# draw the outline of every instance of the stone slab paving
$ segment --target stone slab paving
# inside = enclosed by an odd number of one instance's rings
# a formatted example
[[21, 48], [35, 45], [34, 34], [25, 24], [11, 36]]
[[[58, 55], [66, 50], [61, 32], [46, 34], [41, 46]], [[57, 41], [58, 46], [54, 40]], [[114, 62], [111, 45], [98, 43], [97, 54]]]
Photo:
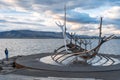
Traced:
[[34, 77], [30, 77], [26, 76], [14, 75], [11, 74], [7, 75], [0, 75], [0, 80], [34, 80]]
[[120, 80], [120, 74], [119, 76], [120, 72], [120, 71], [116, 71], [102, 72], [86, 72], [88, 73], [84, 72], [62, 72], [50, 71], [40, 70], [26, 69], [21, 69], [17, 70], [9, 74], [11, 74], [26, 75], [27, 76], [42, 77], [56, 77], [71, 78], [85, 78], [96, 79], [111, 80]]
[[[52, 70], [36, 69], [22, 68], [24, 69], [18, 69], [12, 72], [7, 74], [4, 76], [5, 75], [0, 75], [0, 80], [8, 80], [12, 79], [10, 80], [14, 80], [14, 79], [15, 78], [15, 80], [29, 80], [33, 79], [31, 80], [58, 80], [56, 79], [61, 80], [120, 80], [120, 65], [116, 66], [118, 68], [114, 70], [115, 69], [104, 71], [90, 71], [86, 72], [86, 71], [84, 72], [80, 71], [76, 72], [78, 71], [57, 71], [53, 70], [52, 72]], [[42, 57], [41, 54], [37, 54], [39, 55], [34, 55], [26, 56], [22, 58], [22, 57], [18, 59], [17, 58], [18, 62], [22, 62], [26, 67], [26, 61], [28, 61], [27, 64], [27, 66], [33, 67], [34, 65], [35, 62], [36, 64], [35, 57], [36, 59]], [[15, 75], [21, 75], [21, 77], [19, 76], [16, 77], [18, 78], [12, 77], [12, 78], [9, 76], [13, 75], [11, 76]], [[120, 59], [120, 56], [109, 55], [112, 56], [116, 58]], [[40, 67], [42, 66], [38, 65], [42, 63], [40, 63], [35, 66]], [[22, 79], [20, 78], [22, 77]]]
[[70, 78], [56, 77], [35, 77], [29, 76], [17, 75], [9, 74], [7, 75], [0, 75], [0, 80], [102, 80], [102, 79], [88, 78]]
[[[96, 72], [103, 71], [107, 71], [120, 70], [120, 64], [118, 64], [110, 66], [87, 66], [89, 65], [85, 66], [87, 65], [83, 66], [84, 65], [80, 66], [82, 65], [78, 66], [66, 66], [68, 65], [64, 66], [52, 65], [44, 63], [39, 61], [40, 58], [46, 56], [50, 55], [51, 54], [43, 53], [45, 54], [40, 54], [32, 55], [21, 57], [16, 60], [16, 64], [22, 65], [24, 67], [35, 69], [41, 70], [45, 70], [58, 71], [67, 71], [71, 72], [69, 71], [76, 72], [91, 72], [95, 71]], [[110, 57], [112, 57], [111, 55]]]

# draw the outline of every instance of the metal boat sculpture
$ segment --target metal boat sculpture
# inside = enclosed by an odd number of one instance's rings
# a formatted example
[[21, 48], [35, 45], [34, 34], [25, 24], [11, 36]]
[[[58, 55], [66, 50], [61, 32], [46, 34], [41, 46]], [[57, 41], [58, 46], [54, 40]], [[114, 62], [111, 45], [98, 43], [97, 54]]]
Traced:
[[[66, 6], [65, 8], [65, 13], [64, 22], [62, 25], [61, 22], [56, 22], [57, 26], [59, 26], [62, 30], [64, 41], [64, 45], [55, 50], [53, 55], [51, 57], [54, 61], [60, 64], [61, 64], [70, 58], [73, 57], [69, 62], [70, 64], [73, 63], [91, 64], [93, 64], [98, 62], [103, 58], [107, 60], [103, 63], [103, 64], [107, 63], [110, 59], [111, 61], [111, 65], [114, 64], [114, 60], [111, 58], [103, 55], [99, 55], [98, 52], [102, 44], [112, 39], [113, 37], [114, 39], [114, 35], [111, 35], [107, 37], [106, 36], [102, 37], [101, 38], [102, 30], [102, 18], [101, 16], [99, 31], [99, 39], [98, 44], [97, 46], [93, 48], [88, 50], [86, 46], [89, 45], [91, 45], [91, 41], [89, 40], [83, 39], [79, 39], [81, 38], [74, 36], [76, 35], [70, 34], [67, 32], [65, 31], [67, 30], [66, 27]], [[95, 60], [93, 59], [97, 56], [100, 58], [93, 63], [92, 60]], [[82, 48], [84, 47], [80, 45], [84, 45], [86, 47]]]

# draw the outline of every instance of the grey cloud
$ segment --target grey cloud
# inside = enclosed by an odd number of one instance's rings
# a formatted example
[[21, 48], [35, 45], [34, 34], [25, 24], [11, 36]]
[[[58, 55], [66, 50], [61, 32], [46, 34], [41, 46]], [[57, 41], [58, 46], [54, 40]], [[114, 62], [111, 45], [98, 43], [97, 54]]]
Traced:
[[[72, 14], [67, 13], [71, 16], [69, 17], [67, 17], [67, 21], [71, 22], [82, 23], [98, 23], [99, 21], [95, 18], [90, 17], [89, 14], [84, 13], [72, 12]], [[70, 13], [71, 13], [71, 12], [70, 11]]]
[[9, 6], [11, 5], [3, 1], [0, 1], [0, 7], [5, 6]]
[[[46, 7], [44, 7], [38, 6], [38, 9], [48, 10], [52, 10], [54, 12], [60, 11], [61, 10], [62, 12], [62, 8], [64, 5], [66, 3], [70, 9], [73, 9], [77, 7], [80, 7], [84, 9], [91, 9], [96, 8], [107, 5], [112, 5], [110, 6], [114, 5], [112, 6], [116, 5], [120, 5], [120, 1], [118, 0], [16, 0], [15, 2], [17, 3], [15, 4], [27, 10], [34, 10], [34, 6], [32, 5], [41, 5]], [[10, 5], [1, 1], [0, 0], [0, 4], [3, 5], [3, 4], [7, 6], [11, 6]]]
[[84, 31], [96, 30], [97, 29], [91, 26], [84, 26], [82, 27], [81, 27], [77, 30]]
[[108, 0], [108, 3], [113, 6], [120, 6], [120, 0]]
[[[33, 10], [31, 11], [35, 10], [34, 8], [35, 6], [33, 5], [37, 5], [37, 9], [38, 8], [36, 11], [38, 12], [42, 10], [43, 11], [51, 10], [51, 11], [56, 13], [59, 12], [63, 11], [64, 4], [66, 3], [69, 8], [69, 9], [73, 9], [78, 7], [79, 9], [79, 7], [83, 9], [90, 9], [97, 8], [103, 6], [110, 5], [108, 6], [120, 5], [120, 1], [118, 0], [16, 0], [15, 2], [17, 3], [14, 3], [20, 7], [24, 8], [26, 10]], [[6, 3], [4, 3], [4, 5], [8, 6], [9, 7], [10, 5]], [[3, 3], [1, 0], [0, 4], [3, 4]]]
[[[17, 22], [3, 20], [1, 18], [0, 23], [2, 23], [2, 25], [0, 25], [0, 26], [4, 26], [4, 23], [8, 23], [21, 25], [29, 25], [40, 26], [44, 26], [46, 25], [36, 23], [32, 23], [24, 22], [19, 22], [15, 21]], [[38, 19], [38, 21], [39, 21], [39, 20]]]
[[8, 22], [8, 21], [0, 19], [0, 23], [3, 23]]
[[22, 25], [29, 25], [40, 26], [44, 26], [46, 25], [34, 23], [22, 22], [9, 22], [12, 23]]
[[[61, 10], [64, 5], [66, 3], [70, 9], [73, 9], [77, 7], [80, 7], [84, 9], [91, 9], [96, 8], [107, 5], [118, 5], [120, 2], [119, 0], [113, 0], [115, 1], [111, 0], [36, 0], [32, 2], [35, 4], [44, 5], [49, 6], [46, 8], [51, 9], [54, 11], [55, 10], [56, 11], [57, 10]], [[59, 9], [60, 7], [61, 9]]]
[[20, 7], [24, 8], [26, 10], [33, 10], [32, 7], [32, 3], [33, 5], [32, 0], [16, 0], [16, 4]]
[[62, 0], [34, 0], [35, 5], [36, 4], [48, 5], [51, 6], [49, 5], [59, 4], [57, 3], [64, 1]]
[[115, 25], [117, 29], [120, 29], [120, 19], [110, 19], [104, 22], [106, 24], [111, 24]]
[[2, 24], [0, 24], [0, 28], [4, 27], [8, 27], [6, 25]]

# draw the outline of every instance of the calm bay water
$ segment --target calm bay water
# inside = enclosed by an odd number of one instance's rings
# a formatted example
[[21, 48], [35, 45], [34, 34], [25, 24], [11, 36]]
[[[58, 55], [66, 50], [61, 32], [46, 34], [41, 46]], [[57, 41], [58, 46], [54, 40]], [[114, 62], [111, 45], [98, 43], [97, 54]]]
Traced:
[[[62, 45], [63, 45], [63, 39], [0, 39], [0, 59], [5, 58], [5, 56], [4, 52], [5, 48], [8, 48], [9, 52], [9, 55], [10, 57], [20, 55], [26, 55], [35, 54], [49, 52], [53, 52], [54, 50], [55, 49]], [[115, 39], [111, 40], [102, 45], [102, 48], [101, 46], [100, 51], [101, 53], [110, 54], [120, 55], [120, 39]], [[93, 48], [97, 43], [96, 41], [98, 40], [96, 40], [91, 41], [94, 42], [92, 46]]]

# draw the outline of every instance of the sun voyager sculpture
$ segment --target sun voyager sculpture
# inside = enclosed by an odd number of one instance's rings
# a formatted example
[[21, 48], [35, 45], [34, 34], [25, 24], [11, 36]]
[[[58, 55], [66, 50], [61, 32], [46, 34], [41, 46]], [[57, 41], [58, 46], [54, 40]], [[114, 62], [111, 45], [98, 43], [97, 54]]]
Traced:
[[[102, 37], [102, 16], [100, 19], [99, 33], [98, 37], [100, 38], [96, 39], [97, 41], [98, 39], [97, 44], [95, 47], [90, 47], [93, 45], [91, 44], [96, 42], [93, 42], [92, 43], [91, 39], [82, 39], [78, 36], [72, 33], [67, 32], [66, 23], [66, 7], [65, 5], [64, 12], [65, 10], [64, 17], [64, 21], [63, 23], [59, 22], [61, 21], [55, 22], [57, 26], [61, 28], [63, 36], [64, 44], [65, 45], [63, 45], [58, 48], [54, 50], [53, 54], [51, 54], [51, 55], [40, 59], [40, 61], [48, 64], [55, 65], [64, 66], [69, 65], [70, 67], [70, 65], [74, 66], [78, 65], [83, 66], [87, 65], [92, 66], [108, 66], [115, 65], [120, 63], [119, 59], [117, 59], [113, 57], [107, 55], [99, 54], [100, 47], [104, 44], [102, 43], [104, 43], [114, 38], [115, 36], [114, 34], [112, 35]], [[89, 48], [88, 50], [88, 46], [89, 44]]]
[[99, 55], [99, 51], [102, 44], [114, 38], [115, 37], [114, 34], [107, 37], [106, 36], [102, 37], [101, 34], [102, 36], [102, 16], [100, 20], [99, 35], [98, 44], [97, 46], [93, 48], [88, 50], [87, 47], [87, 45], [90, 45], [91, 47], [92, 42], [91, 42], [89, 38], [89, 40], [87, 39], [81, 39], [77, 36], [71, 33], [70, 35], [68, 32], [65, 31], [67, 30], [66, 25], [66, 6], [65, 8], [65, 12], [64, 21], [63, 25], [61, 22], [56, 22], [57, 26], [61, 28], [63, 35], [64, 41], [64, 45], [59, 47], [57, 50], [56, 48], [54, 52], [52, 56], [51, 54], [52, 61], [53, 59], [56, 63], [65, 65], [68, 64], [66, 65], [71, 64], [82, 64], [95, 65], [97, 64], [106, 66], [108, 65], [112, 65], [116, 64], [116, 62], [117, 60], [111, 57], [106, 56], [102, 55]]

